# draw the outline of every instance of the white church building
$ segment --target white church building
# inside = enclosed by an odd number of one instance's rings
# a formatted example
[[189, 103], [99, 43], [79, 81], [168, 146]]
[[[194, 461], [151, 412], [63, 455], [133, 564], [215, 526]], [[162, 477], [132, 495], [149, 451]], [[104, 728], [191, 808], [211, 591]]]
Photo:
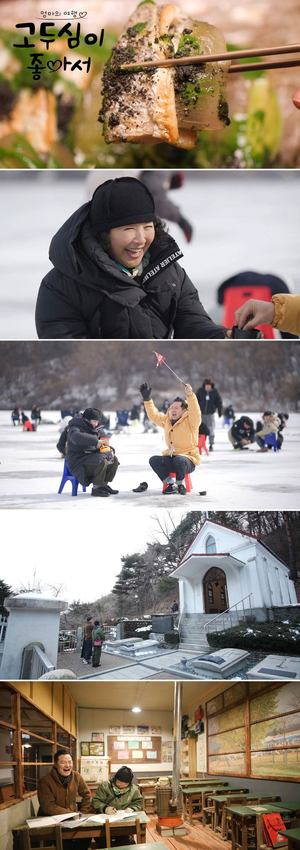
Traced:
[[171, 575], [179, 581], [180, 607], [181, 616], [202, 615], [202, 621], [212, 618], [234, 606], [236, 611], [249, 609], [259, 620], [267, 619], [267, 611], [271, 609], [290, 606], [298, 606], [294, 583], [290, 580], [288, 567], [264, 544], [255, 537], [245, 532], [236, 531], [208, 519], [204, 523], [201, 529], [185, 553], [178, 567]]

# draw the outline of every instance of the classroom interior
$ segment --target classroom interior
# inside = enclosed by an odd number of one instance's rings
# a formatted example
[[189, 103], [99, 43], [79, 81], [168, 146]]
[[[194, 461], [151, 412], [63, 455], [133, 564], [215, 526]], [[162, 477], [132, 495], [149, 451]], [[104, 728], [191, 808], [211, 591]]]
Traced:
[[[30, 835], [26, 821], [37, 816], [38, 808], [37, 788], [39, 780], [52, 768], [54, 752], [59, 749], [72, 754], [75, 768], [81, 773], [93, 794], [99, 782], [109, 779], [123, 763], [129, 766], [143, 795], [143, 811], [134, 816], [131, 828], [135, 843], [151, 850], [195, 850], [203, 847], [215, 850], [225, 846], [226, 850], [259, 850], [267, 846], [262, 818], [271, 812], [281, 818], [288, 837], [280, 836], [283, 847], [296, 846], [300, 839], [300, 682], [230, 682], [211, 681], [174, 683], [170, 681], [142, 682], [15, 682], [0, 682], [0, 850], [20, 850], [45, 845]], [[64, 848], [76, 848], [76, 834], [60, 825]], [[118, 846], [118, 829], [113, 826], [105, 834], [106, 846]], [[93, 849], [101, 826], [85, 832]]]

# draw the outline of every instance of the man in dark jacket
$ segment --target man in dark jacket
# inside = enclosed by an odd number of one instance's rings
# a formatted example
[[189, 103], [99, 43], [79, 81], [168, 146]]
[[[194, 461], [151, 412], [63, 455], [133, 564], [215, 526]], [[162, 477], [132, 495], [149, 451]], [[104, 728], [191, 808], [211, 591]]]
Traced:
[[228, 335], [226, 329], [214, 323], [203, 309], [197, 291], [177, 261], [183, 255], [175, 241], [165, 231], [156, 216], [153, 198], [147, 187], [135, 178], [120, 178], [107, 181], [97, 188], [91, 201], [79, 208], [64, 224], [51, 241], [49, 257], [54, 267], [43, 279], [38, 296], [36, 310], [36, 324], [38, 336], [43, 339], [65, 338], [84, 339], [110, 338], [123, 339], [202, 338], [224, 338]]
[[109, 483], [114, 479], [119, 463], [112, 448], [103, 446], [103, 442], [97, 433], [101, 419], [101, 413], [98, 409], [88, 408], [82, 413], [75, 416], [70, 422], [68, 427], [67, 446], [66, 454], [68, 466], [72, 474], [78, 479], [81, 484], [86, 485], [93, 483], [92, 496], [106, 497], [119, 492], [110, 487]]
[[242, 450], [248, 448], [248, 445], [255, 441], [255, 433], [253, 420], [249, 417], [245, 416], [241, 416], [238, 420], [235, 421], [230, 429], [229, 428], [228, 435], [229, 439], [232, 444], [234, 449]]
[[220, 418], [222, 415], [222, 399], [212, 380], [209, 378], [204, 380], [203, 385], [197, 390], [196, 394], [202, 415], [202, 422], [209, 428], [209, 448], [212, 452], [215, 438], [215, 419], [214, 415], [217, 410]]

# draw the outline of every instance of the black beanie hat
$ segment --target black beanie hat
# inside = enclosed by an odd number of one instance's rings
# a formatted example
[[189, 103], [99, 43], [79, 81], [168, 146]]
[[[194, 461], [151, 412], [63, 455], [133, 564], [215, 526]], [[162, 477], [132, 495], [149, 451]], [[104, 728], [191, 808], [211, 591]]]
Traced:
[[85, 419], [89, 421], [94, 420], [100, 421], [102, 417], [101, 411], [97, 409], [93, 408], [88, 408], [84, 410], [82, 415]]
[[133, 778], [133, 774], [132, 770], [128, 767], [123, 765], [123, 766], [118, 769], [113, 778], [113, 780], [118, 780], [128, 784], [128, 785], [132, 783]]
[[144, 184], [139, 179], [128, 177], [124, 177], [113, 180], [108, 180], [97, 188], [94, 193], [91, 202], [89, 215], [94, 236], [99, 237], [101, 233], [108, 232], [111, 228], [145, 222], [153, 222], [155, 218], [155, 208], [153, 196]]

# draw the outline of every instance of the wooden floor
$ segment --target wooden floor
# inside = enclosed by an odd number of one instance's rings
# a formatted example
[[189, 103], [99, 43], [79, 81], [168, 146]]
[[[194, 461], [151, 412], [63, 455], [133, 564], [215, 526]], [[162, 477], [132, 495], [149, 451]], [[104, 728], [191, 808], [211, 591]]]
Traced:
[[213, 833], [211, 829], [202, 826], [199, 822], [194, 825], [185, 822], [188, 831], [188, 835], [180, 835], [176, 838], [172, 837], [165, 838], [156, 831], [157, 818], [151, 815], [147, 826], [146, 841], [150, 843], [158, 842], [162, 842], [168, 850], [231, 850], [231, 842], [223, 841], [218, 834]]

